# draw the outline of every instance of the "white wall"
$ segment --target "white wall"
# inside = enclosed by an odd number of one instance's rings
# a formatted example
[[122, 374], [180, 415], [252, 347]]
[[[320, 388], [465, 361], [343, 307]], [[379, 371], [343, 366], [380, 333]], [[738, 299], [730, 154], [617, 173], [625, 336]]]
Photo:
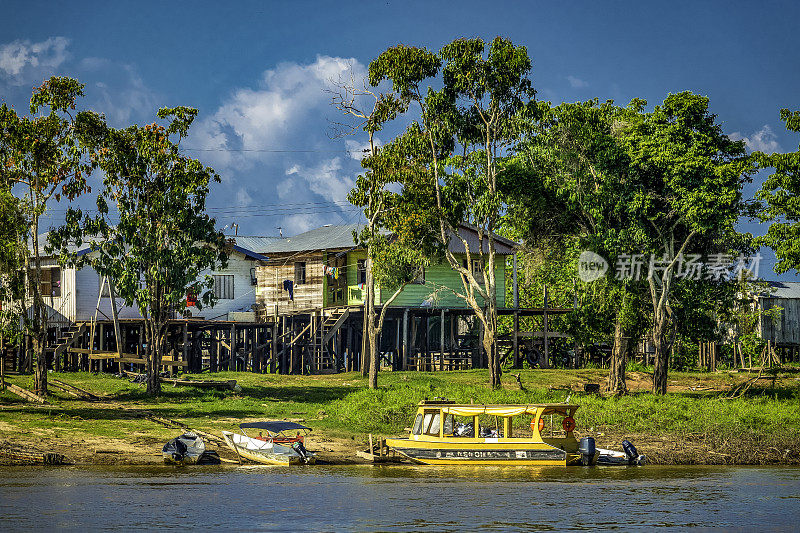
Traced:
[[[228, 320], [227, 313], [231, 311], [250, 311], [255, 303], [255, 286], [250, 284], [250, 269], [255, 267], [255, 261], [248, 259], [242, 254], [234, 252], [229, 259], [227, 269], [210, 272], [204, 272], [201, 276], [208, 274], [234, 275], [234, 299], [218, 300], [214, 307], [204, 308], [200, 311], [195, 307], [190, 307], [191, 316], [208, 319]], [[75, 274], [75, 321], [87, 321], [94, 317], [98, 299], [100, 284], [100, 276], [90, 267], [85, 267]], [[142, 318], [136, 307], [125, 307], [123, 299], [117, 298], [117, 303], [119, 318], [128, 319]], [[103, 297], [100, 302], [99, 310], [107, 316], [98, 313], [98, 320], [110, 319], [112, 315], [109, 297]]]
[[231, 312], [244, 311], [252, 311], [252, 306], [256, 304], [255, 285], [251, 284], [250, 268], [256, 268], [256, 261], [249, 259], [237, 252], [233, 252], [229, 258], [227, 268], [201, 274], [201, 276], [207, 275], [234, 275], [234, 299], [219, 299], [212, 308], [203, 308], [200, 312], [195, 308], [190, 308], [192, 316], [210, 319], [228, 320], [227, 314]]

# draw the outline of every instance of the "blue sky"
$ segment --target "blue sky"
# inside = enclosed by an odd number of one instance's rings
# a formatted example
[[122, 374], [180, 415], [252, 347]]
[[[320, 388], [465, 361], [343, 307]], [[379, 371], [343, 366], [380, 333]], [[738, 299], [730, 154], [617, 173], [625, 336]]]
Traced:
[[[152, 122], [158, 106], [194, 105], [201, 111], [186, 148], [221, 174], [224, 182], [213, 189], [210, 205], [221, 226], [237, 222], [240, 234], [276, 235], [280, 226], [286, 236], [323, 224], [355, 221], [359, 212], [346, 205], [345, 196], [360, 168], [353, 155], [365, 141], [364, 137], [331, 138], [330, 121], [338, 119], [327, 92], [331, 79], [363, 76], [370, 61], [388, 47], [401, 43], [437, 49], [454, 38], [478, 36], [488, 40], [500, 34], [527, 48], [533, 62], [532, 79], [540, 99], [556, 102], [600, 98], [624, 104], [636, 96], [658, 104], [668, 93], [690, 90], [707, 96], [726, 133], [746, 140], [751, 148], [769, 151], [796, 151], [800, 138], [787, 134], [778, 119], [779, 108], [800, 109], [800, 52], [796, 30], [800, 4], [789, 2], [401, 2], [94, 2], [64, 3], [3, 1], [0, 23], [0, 98], [25, 111], [32, 87], [53, 74], [74, 76], [87, 85], [86, 106], [105, 113], [114, 126]], [[775, 278], [768, 258], [760, 269], [763, 277]], [[67, 206], [58, 204], [52, 214], [54, 222]], [[742, 224], [744, 231], [764, 231], [755, 224]]]

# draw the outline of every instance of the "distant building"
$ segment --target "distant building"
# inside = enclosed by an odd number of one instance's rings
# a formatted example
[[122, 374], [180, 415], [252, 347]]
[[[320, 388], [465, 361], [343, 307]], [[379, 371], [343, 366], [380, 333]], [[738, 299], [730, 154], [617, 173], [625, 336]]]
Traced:
[[800, 345], [800, 282], [769, 282], [768, 291], [758, 295], [758, 305], [760, 310], [764, 311], [778, 306], [783, 309], [778, 320], [773, 320], [762, 316], [759, 321], [759, 331], [762, 338], [766, 341], [771, 341], [777, 346], [789, 346]]
[[[293, 237], [273, 241], [259, 250], [270, 258], [256, 268], [258, 284], [256, 297], [259, 310], [267, 316], [306, 312], [334, 307], [360, 306], [364, 303], [366, 250], [354, 243], [353, 232], [363, 228], [357, 225], [329, 225], [309, 231]], [[459, 274], [444, 262], [428, 266], [415, 281], [406, 286], [391, 306], [399, 308], [467, 308], [467, 304], [449, 289], [463, 291]], [[506, 257], [513, 254], [515, 243], [498, 236], [494, 236], [498, 260], [495, 267], [497, 307], [505, 307], [505, 293]], [[477, 261], [479, 248], [477, 231], [464, 224], [458, 231], [469, 243], [475, 271], [481, 267]], [[459, 238], [451, 238], [450, 250], [466, 264], [466, 253]], [[386, 302], [393, 292], [377, 286], [376, 303]]]

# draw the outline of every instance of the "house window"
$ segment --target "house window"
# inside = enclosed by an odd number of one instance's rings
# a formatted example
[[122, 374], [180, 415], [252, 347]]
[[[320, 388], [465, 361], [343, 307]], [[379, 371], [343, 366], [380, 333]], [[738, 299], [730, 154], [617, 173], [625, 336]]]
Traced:
[[295, 275], [294, 284], [299, 285], [306, 284], [306, 262], [294, 262], [295, 271]]
[[[477, 282], [482, 285], [485, 281], [480, 259], [472, 259], [472, 267], [470, 270], [474, 277]], [[463, 259], [462, 264], [464, 269], [468, 269], [468, 263], [467, 259]]]
[[58, 266], [51, 268], [44, 268], [41, 270], [40, 289], [42, 296], [47, 297], [61, 297], [61, 270]]
[[216, 299], [234, 299], [234, 275], [213, 275], [213, 294]]
[[357, 272], [356, 283], [359, 284], [366, 283], [366, 259], [357, 259]]

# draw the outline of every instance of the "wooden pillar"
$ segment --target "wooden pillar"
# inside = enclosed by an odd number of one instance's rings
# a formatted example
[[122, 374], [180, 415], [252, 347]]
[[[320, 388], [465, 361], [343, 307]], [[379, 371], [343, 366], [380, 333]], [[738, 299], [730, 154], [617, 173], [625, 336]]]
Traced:
[[430, 370], [435, 370], [432, 364], [430, 352], [429, 347], [429, 335], [428, 337], [430, 322], [430, 314], [426, 310], [424, 317], [423, 331], [424, 353], [424, 362], [425, 370], [427, 371], [430, 363]]
[[271, 353], [270, 366], [269, 373], [275, 373], [277, 366], [277, 335], [278, 329], [277, 316], [275, 322], [273, 322], [271, 330], [271, 338], [270, 347]]
[[[519, 313], [517, 308], [515, 308], [513, 318], [513, 368], [520, 368], [521, 366], [519, 347], [519, 336], [518, 338], [519, 330]], [[515, 261], [515, 267], [516, 265], [516, 259]], [[514, 257], [516, 258], [516, 254]]]
[[5, 390], [5, 375], [6, 353], [5, 340], [3, 335], [0, 333], [0, 390]]
[[408, 331], [409, 309], [405, 308], [403, 313], [402, 336], [401, 368], [403, 370], [407, 370], [408, 364], [408, 358], [409, 354], [408, 347]]
[[[189, 364], [189, 354], [188, 321], [185, 321], [182, 328], [182, 361]], [[186, 368], [192, 368], [191, 365]]]
[[[311, 356], [308, 365], [312, 368], [319, 369], [319, 364], [323, 350], [321, 339], [317, 342], [318, 331], [317, 322], [318, 312], [309, 313], [310, 329], [310, 342], [305, 345], [313, 350], [313, 353], [309, 354]], [[301, 365], [301, 373], [303, 372], [306, 366], [305, 361]], [[305, 352], [309, 352], [308, 348]]]
[[[290, 354], [289, 369], [289, 373], [294, 373], [296, 370], [296, 359], [295, 354], [296, 350], [293, 342], [289, 347]], [[294, 338], [295, 334], [295, 326], [294, 328], [295, 320], [293, 315], [290, 321], [290, 328], [291, 334], [286, 338], [290, 341]]]
[[211, 328], [211, 339], [209, 359], [210, 359], [210, 370], [213, 374], [218, 371], [218, 366], [219, 340], [218, 331], [216, 327]]
[[443, 308], [440, 312], [440, 362], [439, 369], [444, 371], [444, 361], [445, 339], [445, 311]]
[[236, 370], [236, 353], [237, 349], [236, 336], [236, 327], [234, 323], [230, 326], [229, 359], [229, 370], [234, 371]]
[[549, 318], [548, 314], [549, 304], [549, 300], [547, 287], [545, 285], [544, 290], [544, 305], [543, 328], [544, 361], [542, 363], [542, 368], [550, 368], [549, 355]]

